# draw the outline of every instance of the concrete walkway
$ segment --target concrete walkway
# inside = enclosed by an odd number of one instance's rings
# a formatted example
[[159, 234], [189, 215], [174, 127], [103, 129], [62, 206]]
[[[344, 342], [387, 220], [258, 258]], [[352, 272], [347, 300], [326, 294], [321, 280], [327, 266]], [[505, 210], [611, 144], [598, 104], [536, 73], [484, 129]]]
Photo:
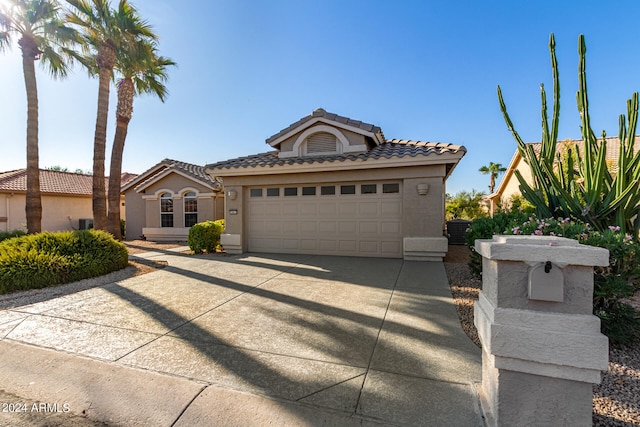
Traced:
[[[461, 330], [442, 263], [409, 262], [400, 260], [288, 255], [191, 256], [169, 251], [140, 255], [147, 258], [169, 261], [166, 269], [65, 296], [0, 311], [0, 390], [15, 403], [24, 403], [27, 411], [0, 412], [0, 426], [43, 416], [52, 425], [95, 420], [110, 425], [178, 426], [271, 425], [384, 425], [483, 426], [474, 385], [480, 381], [480, 351]], [[33, 403], [46, 410], [33, 412]]]

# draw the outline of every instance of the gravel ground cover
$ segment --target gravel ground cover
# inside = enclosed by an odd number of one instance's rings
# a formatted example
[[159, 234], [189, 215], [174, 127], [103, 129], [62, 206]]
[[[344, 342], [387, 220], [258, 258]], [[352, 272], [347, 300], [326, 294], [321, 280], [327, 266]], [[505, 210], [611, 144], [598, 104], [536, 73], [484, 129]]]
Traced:
[[[611, 348], [609, 354], [609, 367], [607, 372], [602, 374], [602, 384], [594, 385], [593, 404], [593, 426], [640, 426], [640, 341], [636, 341], [635, 345], [618, 348]], [[482, 285], [481, 281], [473, 277], [467, 265], [469, 251], [466, 246], [450, 246], [445, 262], [445, 267], [462, 327], [472, 341], [481, 347], [473, 321], [473, 305], [477, 298]], [[640, 293], [637, 293], [632, 304], [637, 307], [640, 300]]]

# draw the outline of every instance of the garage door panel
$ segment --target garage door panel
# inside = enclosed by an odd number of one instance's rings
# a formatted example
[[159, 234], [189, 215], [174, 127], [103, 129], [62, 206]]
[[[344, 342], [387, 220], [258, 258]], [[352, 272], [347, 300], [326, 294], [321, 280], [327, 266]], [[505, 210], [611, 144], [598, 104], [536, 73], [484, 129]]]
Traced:
[[359, 250], [360, 252], [369, 253], [377, 253], [378, 251], [379, 242], [377, 241], [368, 241], [364, 240], [366, 241], [360, 241], [359, 244]]
[[357, 222], [355, 221], [341, 221], [339, 224], [339, 232], [342, 234], [346, 233], [353, 234], [357, 232]]
[[301, 221], [299, 222], [300, 228], [300, 233], [304, 235], [304, 234], [308, 234], [310, 233], [314, 234], [317, 233], [317, 229], [318, 223], [314, 221]]
[[357, 203], [355, 202], [345, 202], [339, 204], [339, 215], [343, 217], [355, 217], [357, 213]]
[[317, 250], [317, 240], [313, 239], [301, 239], [300, 242], [300, 247], [302, 250], [313, 251]]
[[337, 242], [334, 240], [319, 240], [319, 249], [322, 251], [333, 252], [337, 250], [338, 248]]
[[318, 211], [320, 215], [325, 216], [335, 216], [337, 212], [337, 205], [335, 202], [331, 201], [332, 202], [328, 202], [320, 203], [318, 206]]
[[282, 207], [282, 215], [285, 216], [289, 216], [293, 215], [297, 217], [299, 208], [298, 204], [292, 203], [284, 203]]
[[253, 248], [253, 250], [258, 251], [267, 251], [278, 250], [282, 249], [281, 241], [280, 239], [258, 238], [250, 238], [249, 241], [249, 247]]
[[317, 214], [317, 204], [315, 203], [304, 203], [300, 205], [300, 214], [306, 216], [316, 216]]
[[299, 229], [299, 225], [297, 222], [291, 221], [287, 221], [282, 223], [282, 228], [283, 234], [298, 234], [300, 230]]
[[401, 230], [401, 223], [396, 221], [395, 222], [385, 221], [380, 223], [380, 229], [381, 233], [390, 234], [399, 234]]
[[264, 224], [264, 229], [265, 233], [270, 234], [277, 234], [275, 235], [282, 233], [282, 222], [280, 221], [265, 221]]
[[345, 252], [350, 252], [355, 254], [355, 253], [357, 249], [357, 241], [355, 240], [339, 240], [338, 243], [338, 251]]
[[360, 216], [369, 217], [377, 217], [379, 214], [379, 201], [372, 201], [370, 202], [360, 202], [358, 205], [358, 212]]
[[286, 250], [295, 250], [299, 249], [299, 240], [297, 239], [283, 239], [282, 242], [282, 248]]
[[322, 221], [318, 222], [318, 231], [323, 234], [335, 234], [337, 230], [337, 225], [336, 221]]
[[360, 233], [363, 233], [378, 234], [378, 222], [368, 221], [370, 222], [360, 222], [359, 225], [360, 230], [359, 228]]
[[393, 201], [381, 201], [381, 212], [382, 216], [386, 217], [391, 216], [397, 217], [401, 215], [401, 200]]

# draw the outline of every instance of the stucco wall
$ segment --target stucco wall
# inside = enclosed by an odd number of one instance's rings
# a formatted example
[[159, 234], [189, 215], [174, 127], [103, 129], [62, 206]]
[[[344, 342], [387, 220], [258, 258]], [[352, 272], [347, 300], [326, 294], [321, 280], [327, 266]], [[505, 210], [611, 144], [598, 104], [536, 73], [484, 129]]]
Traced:
[[142, 234], [142, 229], [145, 225], [145, 203], [140, 194], [136, 193], [132, 188], [125, 193], [126, 214], [125, 218], [126, 222], [126, 240], [132, 240], [139, 239]]
[[[42, 221], [41, 226], [43, 231], [62, 231], [78, 229], [80, 218], [93, 218], [91, 197], [65, 196], [46, 195], [42, 194]], [[4, 193], [0, 195], [0, 218], [7, 218], [6, 223], [4, 220], [0, 221], [0, 231], [9, 231], [26, 228], [26, 215], [25, 210], [26, 196], [23, 194], [8, 194]]]

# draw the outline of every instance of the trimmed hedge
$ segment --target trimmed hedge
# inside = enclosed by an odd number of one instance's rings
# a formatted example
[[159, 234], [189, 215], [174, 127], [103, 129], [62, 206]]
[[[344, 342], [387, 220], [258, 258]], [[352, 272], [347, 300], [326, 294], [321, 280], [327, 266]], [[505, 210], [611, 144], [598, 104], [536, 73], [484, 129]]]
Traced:
[[128, 253], [126, 247], [106, 232], [94, 230], [83, 230], [64, 232], [46, 232], [15, 237], [0, 242], [0, 294], [23, 290], [42, 288], [103, 275], [123, 268], [128, 265]]
[[0, 232], [0, 242], [13, 237], [23, 236], [27, 233], [21, 230], [13, 230], [15, 231], [4, 232]]
[[190, 228], [188, 238], [188, 244], [191, 250], [197, 254], [201, 254], [204, 250], [208, 253], [215, 253], [216, 250], [220, 243], [220, 236], [224, 229], [224, 219], [214, 221], [207, 221], [196, 224]]

